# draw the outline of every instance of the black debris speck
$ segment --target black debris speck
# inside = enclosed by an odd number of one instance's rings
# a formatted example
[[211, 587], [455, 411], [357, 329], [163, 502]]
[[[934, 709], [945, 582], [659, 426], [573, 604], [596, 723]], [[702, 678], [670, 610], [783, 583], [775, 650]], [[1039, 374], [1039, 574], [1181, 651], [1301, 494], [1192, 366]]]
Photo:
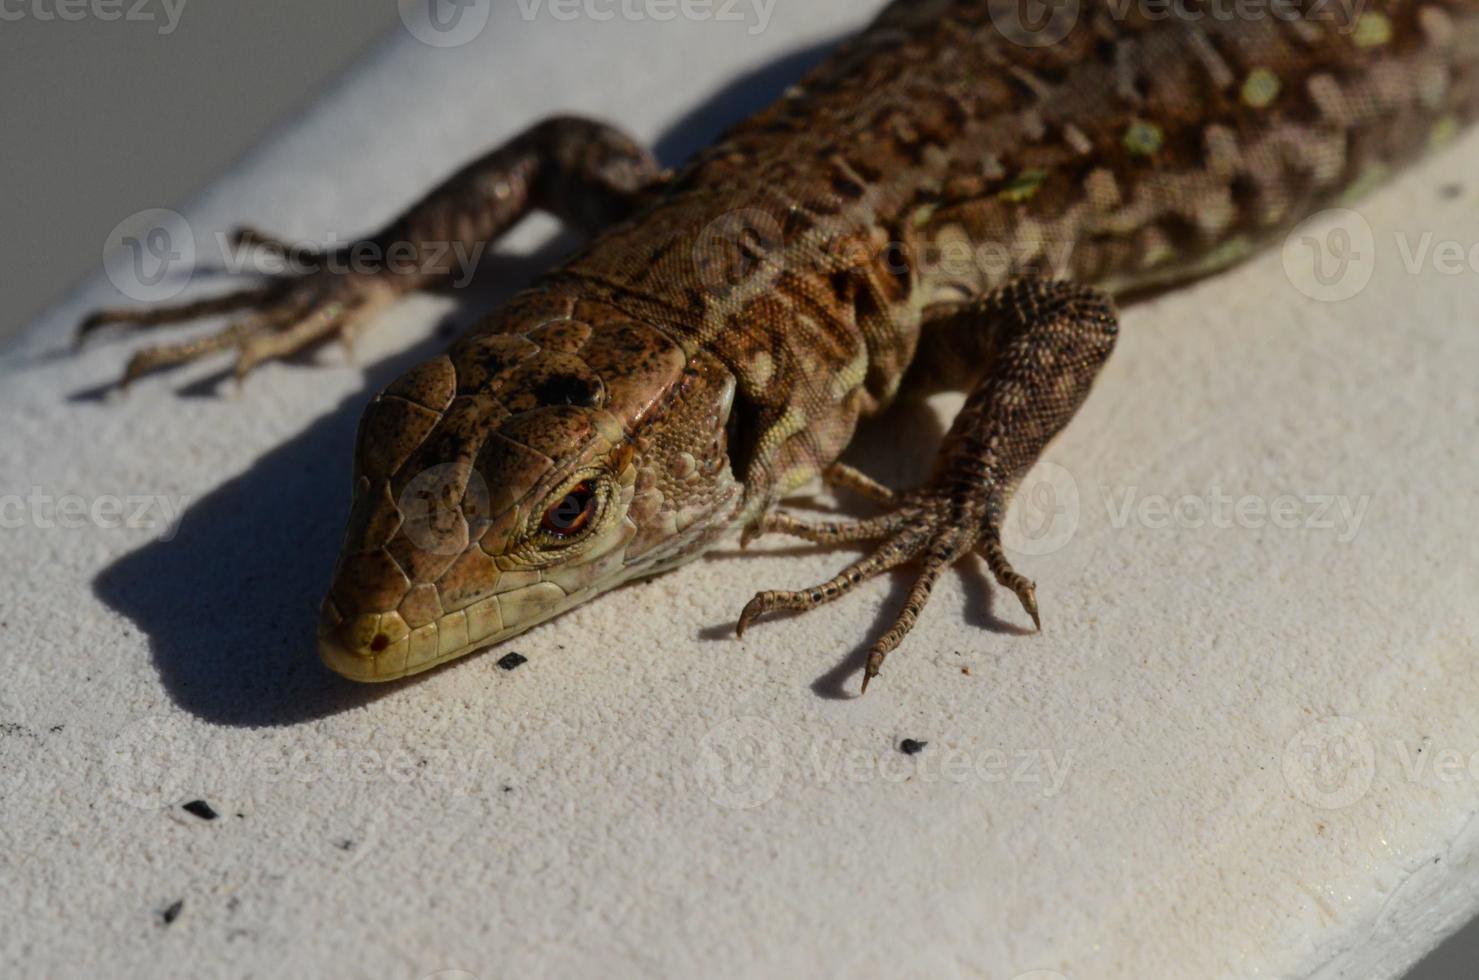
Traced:
[[32, 731], [24, 725], [11, 722], [0, 723], [0, 735], [15, 737], [34, 735]]
[[928, 741], [905, 738], [899, 744], [900, 751], [907, 755], [913, 755], [919, 753], [929, 744]]
[[343, 851], [347, 852], [351, 850], [355, 847], [356, 843], [353, 839], [344, 838], [336, 841], [334, 846]]
[[506, 785], [502, 785], [501, 789], [503, 793], [512, 793], [514, 788], [510, 785], [504, 784]]
[[497, 661], [497, 666], [506, 671], [513, 670], [527, 662], [527, 658], [516, 652], [510, 652]]
[[182, 808], [187, 812], [203, 820], [209, 821], [217, 819], [218, 814], [208, 802], [200, 799], [196, 799], [184, 804]]
[[63, 724], [52, 725], [49, 731], [52, 733], [59, 733], [63, 731], [65, 727]]
[[182, 911], [184, 902], [183, 899], [178, 899], [166, 907], [159, 913], [159, 917], [161, 925], [166, 926], [170, 925], [178, 918]]

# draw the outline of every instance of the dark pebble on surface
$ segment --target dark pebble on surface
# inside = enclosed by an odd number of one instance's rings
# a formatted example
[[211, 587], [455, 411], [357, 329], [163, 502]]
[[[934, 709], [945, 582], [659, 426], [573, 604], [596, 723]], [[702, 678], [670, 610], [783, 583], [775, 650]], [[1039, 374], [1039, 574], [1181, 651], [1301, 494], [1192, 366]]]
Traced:
[[203, 800], [197, 799], [186, 803], [181, 807], [187, 812], [203, 820], [209, 821], [217, 819], [218, 813], [212, 808], [210, 804]]
[[162, 925], [167, 926], [173, 923], [179, 916], [183, 908], [183, 899], [179, 899], [170, 904], [159, 913], [160, 920]]
[[899, 743], [899, 748], [905, 755], [913, 755], [918, 753], [924, 749], [929, 743], [925, 741], [906, 738]]
[[497, 662], [497, 666], [506, 671], [513, 670], [527, 662], [527, 658], [519, 653], [512, 652], [500, 658]]

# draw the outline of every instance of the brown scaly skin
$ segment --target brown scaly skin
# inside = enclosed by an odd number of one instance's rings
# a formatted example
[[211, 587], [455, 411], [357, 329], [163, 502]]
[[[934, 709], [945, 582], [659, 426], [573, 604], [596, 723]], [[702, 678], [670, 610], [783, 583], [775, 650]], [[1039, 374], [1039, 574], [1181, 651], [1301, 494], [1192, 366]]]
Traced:
[[[691, 559], [732, 533], [784, 533], [819, 543], [872, 542], [875, 550], [828, 582], [797, 592], [761, 592], [742, 611], [739, 630], [770, 611], [810, 609], [910, 560], [921, 570], [899, 618], [871, 648], [863, 688], [913, 625], [941, 571], [974, 551], [1038, 621], [1035, 588], [1006, 562], [998, 533], [1012, 487], [1084, 400], [1118, 330], [1111, 295], [1192, 278], [1231, 264], [1320, 205], [1361, 190], [1470, 120], [1479, 101], [1479, 0], [1375, 0], [1355, 19], [1338, 4], [1304, 2], [1301, 17], [1146, 16], [1133, 5], [1089, 1], [1056, 44], [1011, 29], [1014, 1], [917, 0], [898, 3], [779, 100], [670, 177], [634, 142], [596, 122], [552, 119], [463, 170], [372, 240], [380, 244], [486, 243], [536, 207], [599, 233], [582, 252], [374, 399], [359, 432], [353, 514], [321, 624], [320, 651], [333, 669], [363, 681], [395, 678], [499, 642], [603, 590]], [[178, 309], [96, 315], [83, 330], [118, 321], [143, 326], [240, 308], [253, 312], [216, 339], [143, 351], [125, 377], [222, 349], [238, 350], [238, 370], [343, 335], [401, 293], [443, 281], [429, 266], [416, 275], [309, 276]], [[911, 384], [950, 384], [970, 390], [926, 485], [898, 495], [836, 462], [860, 417], [881, 411], [906, 380]], [[780, 497], [820, 475], [883, 505], [877, 518], [809, 523], [773, 509]]]

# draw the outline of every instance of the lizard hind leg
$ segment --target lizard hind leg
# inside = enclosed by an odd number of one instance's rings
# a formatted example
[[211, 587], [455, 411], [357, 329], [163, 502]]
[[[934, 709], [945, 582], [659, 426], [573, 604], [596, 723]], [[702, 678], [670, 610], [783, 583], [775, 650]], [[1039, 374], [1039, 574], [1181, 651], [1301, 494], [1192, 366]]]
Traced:
[[[871, 576], [912, 559], [921, 566], [903, 606], [869, 651], [862, 686], [864, 692], [888, 656], [912, 630], [942, 572], [975, 552], [983, 556], [998, 582], [1015, 593], [1034, 623], [1040, 623], [1034, 583], [1012, 569], [1001, 544], [1001, 526], [1012, 489], [1050, 440], [1073, 417], [1113, 346], [1118, 328], [1113, 303], [1097, 291], [1066, 282], [1026, 279], [1008, 285], [926, 327], [937, 331], [933, 340], [953, 345], [960, 355], [990, 367], [968, 396], [944, 440], [932, 479], [921, 487], [895, 496], [884, 515], [855, 521], [807, 522], [779, 511], [765, 516], [758, 533], [781, 533], [823, 544], [882, 539], [882, 547], [825, 584], [799, 592], [762, 592], [749, 603], [741, 617], [740, 629], [771, 610], [808, 610], [840, 596]], [[847, 475], [835, 482], [856, 487], [881, 502], [889, 500], [872, 481]]]

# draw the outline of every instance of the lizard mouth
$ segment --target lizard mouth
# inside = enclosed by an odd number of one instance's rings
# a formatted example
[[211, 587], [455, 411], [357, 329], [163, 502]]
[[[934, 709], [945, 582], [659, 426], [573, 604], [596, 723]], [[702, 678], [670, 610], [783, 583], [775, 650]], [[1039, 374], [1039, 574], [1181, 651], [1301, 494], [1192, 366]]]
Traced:
[[425, 671], [451, 660], [499, 644], [560, 613], [585, 597], [580, 594], [570, 595], [554, 582], [539, 581], [492, 595], [412, 629], [398, 611], [363, 613], [345, 618], [332, 596], [324, 600], [319, 624], [318, 647], [320, 658], [332, 671], [352, 680], [363, 682], [386, 682]]

